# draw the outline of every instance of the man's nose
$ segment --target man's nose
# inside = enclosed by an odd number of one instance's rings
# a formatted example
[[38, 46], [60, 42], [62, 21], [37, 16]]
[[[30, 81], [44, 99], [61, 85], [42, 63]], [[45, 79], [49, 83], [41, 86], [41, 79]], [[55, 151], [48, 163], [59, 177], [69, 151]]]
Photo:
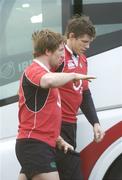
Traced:
[[86, 47], [88, 50], [90, 46], [89, 42], [86, 46]]
[[90, 45], [90, 43], [87, 43], [86, 46], [87, 49], [89, 49]]

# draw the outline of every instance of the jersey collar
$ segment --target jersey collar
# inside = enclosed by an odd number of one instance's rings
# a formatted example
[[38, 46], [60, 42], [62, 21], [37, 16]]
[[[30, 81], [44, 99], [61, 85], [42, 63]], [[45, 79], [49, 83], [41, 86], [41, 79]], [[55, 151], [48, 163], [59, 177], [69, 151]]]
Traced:
[[65, 47], [68, 52], [72, 55], [73, 55], [73, 53], [71, 49], [67, 46], [67, 45], [66, 43]]
[[76, 67], [77, 65], [78, 67], [79, 56], [77, 56], [79, 55], [75, 56], [70, 48], [66, 45], [65, 46], [66, 50], [71, 54], [71, 57]]
[[33, 61], [40, 65], [42, 67], [48, 72], [50, 72], [48, 68], [42, 63], [36, 59], [33, 60]]

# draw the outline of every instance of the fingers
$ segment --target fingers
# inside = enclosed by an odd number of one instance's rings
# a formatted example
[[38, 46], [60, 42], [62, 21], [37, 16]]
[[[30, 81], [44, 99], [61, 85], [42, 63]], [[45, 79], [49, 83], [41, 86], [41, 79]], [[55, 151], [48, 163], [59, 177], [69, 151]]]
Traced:
[[64, 150], [65, 155], [68, 151], [68, 146], [65, 146], [64, 149]]
[[96, 142], [98, 143], [102, 141], [105, 135], [105, 133], [103, 132], [99, 132], [101, 133], [96, 133], [94, 136], [95, 143]]
[[84, 77], [84, 79], [88, 80], [92, 79], [96, 79], [96, 77], [94, 76], [90, 76], [86, 75], [88, 76]]
[[86, 79], [96, 79], [96, 77], [95, 76], [91, 76], [87, 75]]
[[64, 145], [64, 153], [66, 154], [69, 150], [73, 151], [74, 150], [73, 146], [72, 146], [67, 143], [67, 144]]
[[95, 142], [99, 143], [100, 142], [101, 142], [104, 137], [105, 134], [102, 129], [99, 123], [95, 123], [93, 129], [94, 134], [94, 138]]
[[75, 77], [74, 82], [80, 80], [86, 80], [91, 81], [92, 79], [96, 79], [96, 77], [95, 76], [82, 74], [75, 73]]
[[92, 82], [90, 81], [97, 78], [95, 76], [83, 75], [81, 79], [84, 80], [88, 80], [86, 81]]
[[57, 143], [57, 147], [61, 150], [63, 150], [65, 154], [69, 151], [68, 150], [74, 151], [72, 150], [74, 150], [73, 146], [68, 143], [63, 139], [60, 137], [59, 139], [58, 137]]

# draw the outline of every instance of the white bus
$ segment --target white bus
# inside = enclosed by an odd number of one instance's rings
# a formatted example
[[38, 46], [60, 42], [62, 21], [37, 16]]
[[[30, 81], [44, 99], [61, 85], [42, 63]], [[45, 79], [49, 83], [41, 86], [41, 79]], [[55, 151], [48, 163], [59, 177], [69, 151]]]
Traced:
[[99, 0], [99, 2], [94, 0], [73, 0], [16, 0], [1, 0], [0, 3], [0, 77], [0, 180], [17, 180], [18, 175], [20, 170], [20, 166], [15, 155], [15, 141], [17, 132], [18, 120], [18, 99], [17, 94], [19, 79], [25, 67], [32, 61], [31, 46], [31, 35], [34, 30], [45, 28], [50, 28], [53, 30], [60, 32], [64, 32], [66, 22], [71, 15], [79, 10], [90, 16], [96, 27], [97, 31], [97, 37], [91, 46], [90, 50], [88, 52], [88, 58], [89, 74], [97, 75], [97, 79], [91, 83], [90, 87], [100, 122], [102, 127], [106, 134], [104, 140], [98, 144], [93, 141], [93, 134], [92, 127], [85, 118], [81, 111], [78, 113], [77, 146], [77, 151], [80, 152], [82, 163], [81, 167], [84, 175], [84, 180], [105, 180], [109, 179], [122, 180], [122, 171], [120, 170], [122, 166], [122, 23], [121, 19], [122, 5], [122, 0]]

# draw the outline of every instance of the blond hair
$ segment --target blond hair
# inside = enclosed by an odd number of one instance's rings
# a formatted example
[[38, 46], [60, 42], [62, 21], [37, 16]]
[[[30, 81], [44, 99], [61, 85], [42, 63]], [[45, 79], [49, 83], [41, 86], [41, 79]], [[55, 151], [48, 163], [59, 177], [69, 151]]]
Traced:
[[34, 53], [33, 51], [34, 58], [35, 57], [37, 57], [41, 55], [45, 54], [46, 50], [53, 52], [57, 49], [62, 42], [64, 42], [64, 38], [60, 33], [54, 32], [48, 29], [44, 29], [46, 30], [37, 31], [32, 34], [33, 46]]

